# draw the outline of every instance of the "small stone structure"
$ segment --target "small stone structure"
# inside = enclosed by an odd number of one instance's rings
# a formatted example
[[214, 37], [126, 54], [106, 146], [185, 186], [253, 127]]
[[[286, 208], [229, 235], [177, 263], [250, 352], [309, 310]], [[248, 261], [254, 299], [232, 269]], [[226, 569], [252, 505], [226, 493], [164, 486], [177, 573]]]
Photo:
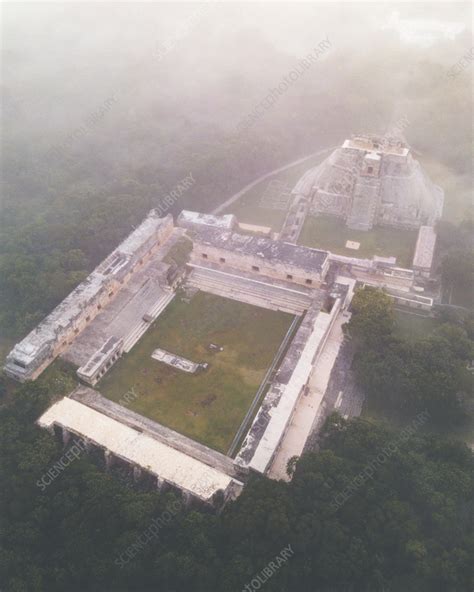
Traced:
[[86, 364], [80, 367], [77, 371], [78, 378], [91, 385], [95, 385], [102, 376], [107, 370], [118, 358], [122, 352], [123, 340], [113, 336], [108, 339], [96, 353], [88, 360]]
[[151, 356], [154, 359], [182, 371], [193, 374], [199, 371], [207, 369], [208, 365], [207, 363], [195, 363], [185, 358], [171, 353], [165, 350], [159, 348], [154, 350]]
[[344, 219], [348, 227], [357, 230], [369, 230], [375, 225], [382, 225], [400, 228], [415, 229], [423, 225], [433, 225], [441, 216], [445, 194], [442, 189], [432, 183], [417, 161], [413, 157], [409, 146], [398, 138], [369, 135], [360, 135], [349, 138], [321, 164], [305, 173], [292, 191], [297, 198], [310, 201], [310, 212], [316, 215], [323, 214], [330, 214]]
[[359, 250], [360, 246], [360, 242], [349, 240], [347, 240], [345, 244], [345, 248], [348, 249], [355, 250]]
[[250, 224], [246, 223], [238, 223], [238, 230], [244, 233], [256, 234], [261, 236], [270, 237], [272, 233], [271, 227], [259, 225]]

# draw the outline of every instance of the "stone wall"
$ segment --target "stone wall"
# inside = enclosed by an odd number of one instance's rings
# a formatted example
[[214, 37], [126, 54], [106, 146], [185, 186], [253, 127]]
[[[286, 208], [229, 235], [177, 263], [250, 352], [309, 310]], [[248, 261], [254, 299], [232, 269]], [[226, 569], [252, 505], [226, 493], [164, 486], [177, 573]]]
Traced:
[[302, 285], [316, 287], [320, 285], [323, 280], [328, 267], [328, 260], [323, 266], [321, 271], [312, 271], [306, 270], [300, 267], [283, 262], [269, 261], [262, 257], [233, 252], [225, 249], [201, 243], [199, 237], [195, 237], [193, 249], [191, 258], [191, 262], [197, 265], [209, 262], [223, 269], [230, 268], [266, 276], [273, 279], [289, 281]]

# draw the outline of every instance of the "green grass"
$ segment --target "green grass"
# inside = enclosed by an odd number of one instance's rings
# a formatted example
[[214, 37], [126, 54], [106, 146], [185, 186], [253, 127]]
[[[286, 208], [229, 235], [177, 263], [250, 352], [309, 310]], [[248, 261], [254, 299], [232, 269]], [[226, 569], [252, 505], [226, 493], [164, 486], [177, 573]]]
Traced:
[[267, 187], [271, 181], [276, 180], [282, 181], [292, 190], [296, 183], [306, 171], [323, 161], [328, 155], [324, 154], [307, 160], [288, 169], [275, 174], [254, 186], [250, 189], [235, 202], [225, 210], [225, 214], [231, 213], [236, 216], [239, 222], [253, 224], [262, 225], [271, 227], [273, 231], [279, 232], [283, 223], [287, 211], [284, 211], [260, 207], [260, 201]]
[[[98, 391], [118, 403], [132, 387], [137, 397], [127, 405], [132, 410], [220, 451], [226, 452], [293, 319], [291, 315], [267, 310], [204, 293], [198, 292], [188, 304], [177, 297], [129, 353], [124, 355], [97, 386]], [[207, 362], [211, 365], [205, 372], [193, 375], [176, 370], [151, 358], [151, 354], [158, 346], [197, 362]], [[212, 353], [207, 350], [210, 342], [225, 347], [223, 352]]]
[[[352, 257], [369, 258], [374, 255], [383, 256], [397, 256], [397, 266], [407, 267], [411, 265], [417, 237], [417, 231], [412, 231], [378, 227], [366, 232], [352, 230], [346, 227], [344, 221], [338, 218], [330, 216], [307, 216], [302, 231], [299, 242], [301, 244], [310, 247], [327, 249], [335, 253]], [[345, 246], [347, 240], [360, 242], [359, 250], [347, 249]]]

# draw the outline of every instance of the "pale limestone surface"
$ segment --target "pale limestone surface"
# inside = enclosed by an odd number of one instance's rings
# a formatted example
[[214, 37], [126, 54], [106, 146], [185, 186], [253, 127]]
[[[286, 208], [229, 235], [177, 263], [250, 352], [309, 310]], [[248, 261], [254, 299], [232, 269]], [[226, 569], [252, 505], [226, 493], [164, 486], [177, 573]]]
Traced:
[[117, 456], [154, 474], [175, 486], [190, 493], [204, 501], [211, 502], [212, 496], [219, 490], [226, 491], [230, 486], [241, 483], [228, 475], [205, 464], [196, 459], [122, 423], [75, 400], [65, 397], [53, 405], [39, 418], [38, 423], [41, 427], [50, 428], [55, 424], [59, 425], [72, 432], [86, 438]]
[[294, 414], [273, 461], [267, 474], [270, 478], [277, 479], [289, 480], [286, 470], [288, 461], [295, 456], [301, 456], [306, 442], [312, 430], [314, 424], [321, 411], [321, 403], [327, 388], [332, 370], [344, 338], [341, 326], [350, 319], [350, 315], [340, 312], [335, 320], [325, 344], [314, 365], [309, 384], [308, 392], [300, 397], [295, 408]]
[[420, 270], [429, 273], [432, 265], [437, 236], [435, 230], [432, 226], [422, 226], [419, 230], [413, 261], [413, 269]]

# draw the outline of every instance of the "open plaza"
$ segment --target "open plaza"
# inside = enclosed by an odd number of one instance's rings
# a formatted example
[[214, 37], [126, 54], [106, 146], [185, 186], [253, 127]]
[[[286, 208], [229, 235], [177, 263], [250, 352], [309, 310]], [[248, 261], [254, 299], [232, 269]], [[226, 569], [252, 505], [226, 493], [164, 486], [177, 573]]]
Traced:
[[[283, 339], [291, 326], [293, 317], [286, 313], [268, 310], [198, 291], [189, 301], [177, 296], [131, 351], [122, 357], [97, 385], [97, 389], [105, 396], [117, 402], [130, 390], [136, 395], [128, 408], [213, 448], [226, 453]], [[153, 359], [152, 352], [158, 347], [198, 363], [208, 363], [207, 368], [192, 374]], [[217, 345], [222, 351], [210, 348], [211, 344]]]

